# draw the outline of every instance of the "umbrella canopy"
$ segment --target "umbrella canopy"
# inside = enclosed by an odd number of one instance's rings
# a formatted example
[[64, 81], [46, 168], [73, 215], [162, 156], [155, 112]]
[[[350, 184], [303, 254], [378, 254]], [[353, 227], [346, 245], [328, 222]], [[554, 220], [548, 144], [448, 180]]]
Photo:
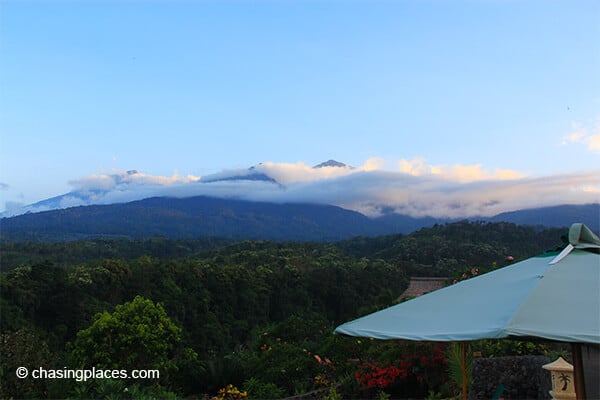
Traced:
[[600, 343], [600, 239], [583, 224], [574, 224], [569, 231], [569, 244], [561, 254], [534, 257], [430, 293], [341, 325], [334, 331], [341, 334], [382, 339], [403, 339], [425, 341], [466, 341], [482, 339], [514, 337], [536, 337], [559, 341], [582, 343]]

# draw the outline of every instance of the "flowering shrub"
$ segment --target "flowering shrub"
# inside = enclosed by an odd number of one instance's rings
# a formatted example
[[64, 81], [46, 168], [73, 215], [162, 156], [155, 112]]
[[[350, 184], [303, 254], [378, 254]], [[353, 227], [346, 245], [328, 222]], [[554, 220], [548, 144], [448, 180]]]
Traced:
[[397, 378], [404, 379], [407, 377], [407, 373], [406, 369], [401, 370], [401, 369], [393, 365], [382, 367], [375, 363], [366, 363], [358, 367], [360, 368], [355, 374], [356, 379], [360, 382], [363, 388], [376, 388], [383, 389], [395, 382]]
[[[452, 284], [456, 284], [460, 281], [472, 278], [482, 273], [486, 273], [502, 267], [495, 262], [488, 268], [483, 268], [481, 272], [478, 267], [474, 267], [469, 269], [468, 268], [458, 273], [452, 281]], [[514, 262], [515, 258], [511, 255], [510, 255], [505, 258], [504, 264], [508, 265]]]
[[212, 399], [215, 400], [232, 400], [243, 399], [248, 398], [248, 394], [244, 391], [240, 391], [238, 388], [231, 384], [230, 384], [225, 387], [218, 390], [217, 396]]
[[319, 374], [315, 376], [313, 381], [314, 381], [315, 386], [320, 387], [318, 386], [324, 387], [328, 387], [331, 383], [329, 379], [326, 374], [322, 373], [319, 373]]
[[463, 280], [466, 280], [476, 276], [479, 275], [479, 268], [475, 267], [466, 270], [461, 273], [460, 273], [452, 280], [452, 284], [455, 284]]
[[405, 395], [412, 391], [421, 393], [424, 388], [437, 387], [445, 380], [445, 368], [446, 362], [443, 344], [423, 343], [410, 343], [394, 343], [395, 348], [387, 358], [393, 360], [400, 360], [395, 362], [364, 362], [359, 365], [354, 375], [364, 390], [379, 389], [393, 388], [403, 386], [403, 391]]

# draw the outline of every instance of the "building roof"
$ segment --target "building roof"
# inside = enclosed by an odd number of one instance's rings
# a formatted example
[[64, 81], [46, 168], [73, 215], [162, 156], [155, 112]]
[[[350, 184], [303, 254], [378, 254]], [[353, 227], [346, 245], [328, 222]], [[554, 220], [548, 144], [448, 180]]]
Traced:
[[430, 292], [443, 288], [448, 280], [448, 278], [444, 277], [411, 277], [410, 283], [408, 288], [400, 295], [399, 300], [405, 299], [409, 297], [417, 297]]

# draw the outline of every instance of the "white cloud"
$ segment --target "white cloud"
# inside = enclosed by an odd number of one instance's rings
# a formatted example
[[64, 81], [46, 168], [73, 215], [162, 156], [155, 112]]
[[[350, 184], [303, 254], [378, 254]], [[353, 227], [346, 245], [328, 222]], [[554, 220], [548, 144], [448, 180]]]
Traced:
[[76, 191], [99, 191], [120, 190], [125, 187], [129, 186], [156, 185], [170, 185], [182, 183], [186, 183], [198, 181], [201, 178], [190, 175], [183, 177], [176, 173], [169, 177], [148, 175], [134, 170], [128, 171], [113, 170], [111, 174], [96, 174], [68, 182], [73, 186]]
[[383, 158], [373, 157], [375, 158], [370, 158], [366, 161], [364, 165], [359, 168], [360, 169], [366, 171], [374, 171], [383, 169], [383, 168], [385, 164], [385, 160]]
[[9, 201], [8, 200], [5, 204], [5, 210], [2, 216], [8, 216], [17, 215], [22, 213], [25, 211], [22, 211], [25, 206], [25, 204], [21, 202]]
[[411, 160], [407, 160], [403, 159], [399, 161], [398, 165], [401, 172], [409, 174], [414, 176], [418, 176], [426, 174], [437, 173], [438, 171], [434, 171], [431, 166], [426, 166], [423, 158], [415, 158]]
[[[93, 201], [93, 197], [89, 200], [83, 199], [79, 197], [75, 196], [65, 196], [60, 199], [59, 206], [61, 208], [65, 208], [79, 206], [88, 204]], [[99, 200], [97, 196], [95, 200]]]
[[346, 175], [352, 173], [352, 167], [329, 167], [313, 168], [305, 163], [299, 162], [294, 164], [288, 163], [280, 163], [266, 162], [258, 165], [255, 169], [270, 176], [280, 183], [285, 185], [294, 182], [307, 182], [324, 179], [330, 179]]
[[600, 192], [589, 189], [600, 186], [600, 171], [585, 173], [532, 178], [523, 177], [508, 179], [500, 173], [493, 174], [497, 178], [466, 182], [451, 180], [438, 174], [433, 173], [416, 176], [400, 172], [382, 171], [357, 171], [351, 174], [334, 179], [289, 184], [286, 189], [275, 192], [260, 192], [250, 195], [252, 200], [259, 200], [283, 202], [315, 202], [336, 205], [375, 216], [383, 209], [392, 209], [399, 213], [415, 216], [427, 216], [459, 218], [473, 216], [491, 216], [499, 213], [518, 209], [563, 204], [580, 204], [600, 202]]
[[[229, 171], [210, 176], [223, 178], [257, 172], [265, 174], [277, 180], [281, 185], [266, 181], [244, 180], [207, 181], [194, 176], [153, 176], [134, 171], [113, 171], [109, 174], [96, 174], [73, 181], [74, 191], [61, 199], [60, 207], [88, 204], [105, 204], [125, 202], [156, 196], [187, 197], [200, 195], [282, 203], [295, 202], [330, 204], [376, 216], [384, 210], [415, 216], [426, 216], [460, 218], [476, 216], [491, 216], [505, 211], [563, 204], [582, 204], [600, 202], [600, 171], [537, 177], [528, 177], [516, 171], [498, 168], [491, 171], [479, 164], [462, 166], [427, 165], [423, 158], [397, 161], [398, 168], [393, 171], [383, 169], [386, 161], [374, 158], [357, 167], [335, 167], [313, 168], [303, 163], [261, 163], [251, 170]], [[42, 210], [25, 207], [22, 212]]]
[[450, 181], [465, 183], [487, 180], [509, 180], [523, 178], [527, 175], [514, 170], [496, 168], [493, 173], [483, 167], [482, 164], [466, 165], [461, 165], [457, 164], [452, 166], [442, 165], [426, 165], [424, 158], [415, 158], [411, 160], [403, 159], [399, 161], [398, 165], [401, 172], [416, 176], [434, 175]]
[[600, 194], [600, 185], [592, 186], [594, 185], [591, 185], [587, 186], [582, 186], [581, 189], [583, 192], [590, 193], [595, 193]]
[[588, 136], [588, 145], [589, 149], [596, 152], [600, 152], [600, 133]]
[[98, 175], [92, 175], [84, 177], [83, 178], [71, 181], [68, 183], [72, 186], [77, 190], [87, 191], [96, 190], [108, 190], [113, 189], [116, 185], [116, 180], [113, 176], [102, 174]]
[[600, 116], [594, 122], [588, 121], [587, 126], [579, 122], [573, 122], [571, 125], [571, 131], [563, 137], [562, 143], [563, 145], [576, 144], [582, 144], [589, 150], [596, 153], [600, 153]]

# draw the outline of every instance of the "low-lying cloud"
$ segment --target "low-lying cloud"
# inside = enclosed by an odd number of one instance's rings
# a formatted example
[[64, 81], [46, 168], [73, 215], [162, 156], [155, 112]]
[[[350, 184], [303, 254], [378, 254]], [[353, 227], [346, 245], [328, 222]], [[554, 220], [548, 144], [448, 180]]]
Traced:
[[[584, 204], [600, 202], [600, 170], [539, 177], [530, 177], [517, 171], [500, 169], [489, 170], [480, 165], [428, 165], [424, 159], [402, 160], [390, 164], [380, 158], [368, 159], [362, 166], [328, 166], [315, 168], [303, 163], [261, 163], [251, 169], [230, 170], [204, 177], [173, 175], [169, 177], [154, 176], [135, 171], [115, 171], [110, 174], [96, 174], [72, 181], [73, 191], [59, 198], [58, 203], [41, 202], [33, 206], [25, 207], [23, 211], [39, 211], [50, 208], [61, 208], [78, 205], [119, 203], [157, 196], [186, 197], [199, 195], [281, 203], [311, 203], [336, 205], [372, 216], [380, 215], [385, 210], [417, 217], [424, 216], [457, 218], [494, 215], [513, 210], [563, 204]], [[256, 179], [257, 174], [277, 182]]]
[[484, 180], [511, 180], [525, 177], [525, 175], [514, 170], [496, 168], [493, 173], [483, 167], [482, 164], [466, 165], [455, 165], [451, 166], [443, 165], [426, 165], [424, 158], [416, 158], [412, 160], [400, 160], [398, 164], [399, 166], [399, 171], [415, 176], [432, 175], [451, 181], [466, 183]]
[[600, 153], [600, 117], [597, 117], [595, 121], [585, 124], [578, 122], [572, 122], [571, 127], [571, 131], [563, 137], [562, 145], [578, 144], [583, 145], [590, 151], [596, 153]]
[[201, 178], [190, 175], [182, 177], [178, 174], [174, 174], [170, 177], [148, 175], [134, 170], [129, 171], [115, 171], [110, 174], [97, 174], [91, 175], [78, 179], [70, 181], [69, 184], [77, 191], [107, 191], [119, 188], [134, 186], [153, 186], [151, 185], [163, 186], [181, 183], [197, 182]]

